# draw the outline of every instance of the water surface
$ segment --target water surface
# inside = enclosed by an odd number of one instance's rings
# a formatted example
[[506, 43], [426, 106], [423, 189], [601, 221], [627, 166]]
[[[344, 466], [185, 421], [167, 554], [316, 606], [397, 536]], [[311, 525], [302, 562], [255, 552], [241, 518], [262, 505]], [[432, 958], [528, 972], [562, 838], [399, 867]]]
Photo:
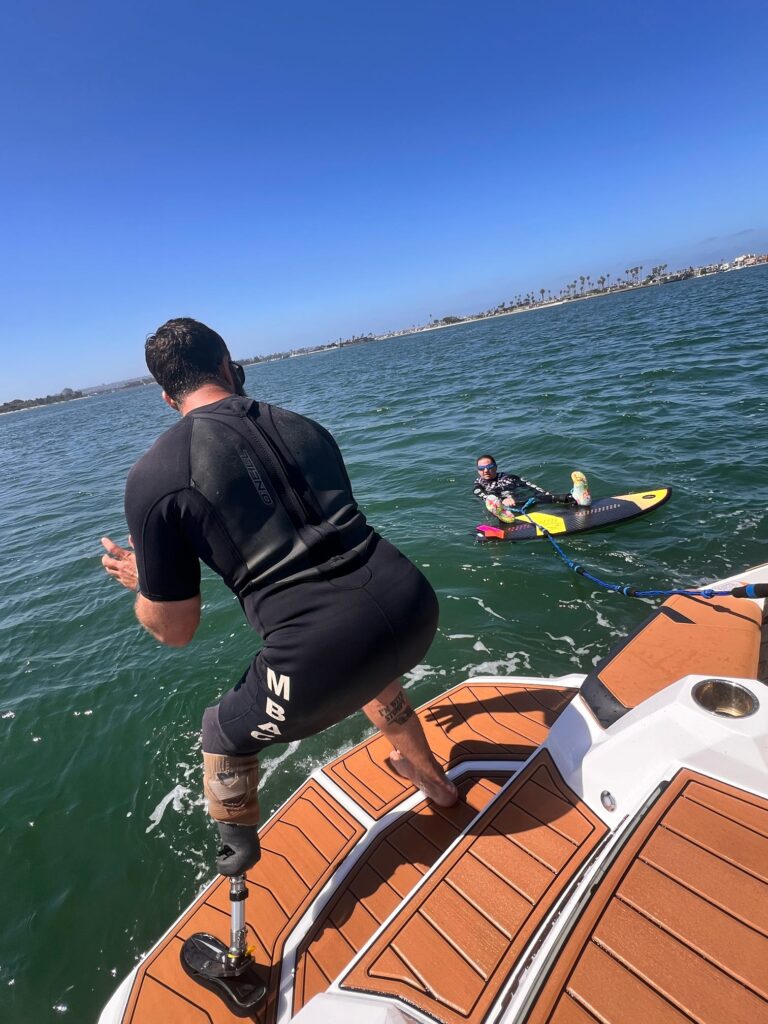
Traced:
[[[696, 585], [768, 560], [768, 455], [763, 437], [768, 389], [768, 268], [761, 267], [248, 368], [247, 387], [254, 396], [312, 416], [334, 431], [346, 458], [357, 497], [372, 523], [422, 567], [441, 596], [441, 628], [427, 659], [407, 680], [414, 703], [422, 703], [473, 673], [556, 675], [588, 669], [649, 613], [649, 604], [607, 594], [569, 572], [544, 543], [475, 545], [473, 527], [483, 511], [471, 493], [476, 455], [490, 450], [503, 466], [555, 490], [567, 489], [572, 468], [585, 470], [595, 496], [664, 485], [675, 488], [671, 502], [648, 517], [568, 541], [568, 552], [600, 577], [646, 587]], [[0, 1019], [9, 1024], [54, 1019], [93, 1022], [116, 985], [211, 876], [213, 837], [200, 797], [198, 725], [202, 709], [238, 678], [257, 644], [233, 596], [209, 573], [203, 581], [203, 621], [194, 642], [184, 650], [167, 650], [143, 633], [132, 616], [131, 598], [100, 569], [100, 535], [126, 541], [121, 495], [127, 470], [175, 416], [162, 404], [158, 387], [147, 387], [0, 417], [0, 737], [4, 769], [0, 783], [0, 834], [5, 855], [3, 928], [0, 940]], [[316, 767], [367, 733], [359, 714], [320, 736], [269, 752], [264, 760], [263, 809], [267, 815]]]

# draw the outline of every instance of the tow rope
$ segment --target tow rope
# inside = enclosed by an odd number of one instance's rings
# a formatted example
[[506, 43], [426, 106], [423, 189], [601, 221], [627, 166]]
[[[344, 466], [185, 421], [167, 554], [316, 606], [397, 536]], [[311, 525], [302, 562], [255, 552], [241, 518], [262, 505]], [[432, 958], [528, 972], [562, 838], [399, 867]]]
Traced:
[[584, 566], [573, 561], [566, 553], [546, 528], [534, 521], [527, 511], [532, 505], [536, 504], [536, 498], [529, 498], [519, 510], [515, 509], [514, 515], [524, 518], [543, 534], [563, 562], [574, 572], [604, 589], [626, 597], [639, 598], [655, 598], [675, 596], [694, 596], [709, 599], [720, 597], [751, 598], [761, 598], [768, 597], [768, 584], [751, 584], [738, 586], [730, 590], [714, 590], [710, 588], [695, 589], [641, 590], [631, 585], [615, 584], [602, 580], [587, 570]]

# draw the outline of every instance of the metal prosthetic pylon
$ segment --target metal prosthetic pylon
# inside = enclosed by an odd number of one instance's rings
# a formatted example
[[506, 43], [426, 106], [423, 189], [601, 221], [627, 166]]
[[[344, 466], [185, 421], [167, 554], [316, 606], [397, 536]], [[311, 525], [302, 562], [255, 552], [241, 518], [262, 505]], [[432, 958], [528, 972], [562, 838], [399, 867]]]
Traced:
[[191, 978], [223, 999], [232, 1013], [242, 1017], [252, 1016], [253, 1010], [265, 999], [267, 988], [257, 971], [255, 962], [246, 943], [245, 903], [248, 893], [245, 873], [230, 877], [230, 894], [231, 926], [229, 946], [215, 936], [202, 932], [193, 934], [183, 944], [180, 955], [182, 967]]

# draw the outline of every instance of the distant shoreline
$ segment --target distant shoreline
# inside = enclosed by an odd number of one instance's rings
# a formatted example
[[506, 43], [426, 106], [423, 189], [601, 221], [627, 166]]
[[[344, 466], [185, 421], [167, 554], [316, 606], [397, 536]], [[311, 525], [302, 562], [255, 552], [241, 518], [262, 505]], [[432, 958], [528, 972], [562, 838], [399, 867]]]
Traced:
[[[385, 341], [508, 316], [652, 287], [768, 265], [768, 253], [738, 257], [734, 261], [666, 273], [666, 264], [655, 268], [646, 279], [617, 283], [606, 287], [592, 288], [583, 293], [584, 282], [591, 282], [590, 277], [581, 277], [583, 292], [570, 294], [570, 288], [575, 288], [575, 281], [556, 298], [535, 300], [533, 292], [529, 292], [523, 301], [507, 308], [505, 303], [493, 309], [464, 317], [445, 317], [440, 320], [380, 334], [372, 334], [261, 356], [243, 358], [239, 360], [243, 365], [256, 365], [306, 355], [327, 353], [351, 346], [377, 341]], [[38, 399], [21, 400], [23, 405], [8, 409], [13, 403], [0, 403], [0, 415], [8, 415], [33, 409], [92, 397], [97, 394], [126, 390], [155, 382], [149, 377], [142, 377], [115, 384], [77, 390], [71, 397], [59, 395]], [[638, 273], [644, 268], [638, 267], [625, 273]]]
[[72, 402], [86, 399], [93, 396], [81, 393], [73, 397], [59, 398], [54, 401], [44, 400], [23, 400], [26, 403], [16, 408], [5, 408], [6, 405], [13, 403], [6, 403], [0, 406], [0, 416], [9, 415], [30, 411], [36, 409], [66, 404]]
[[[440, 321], [425, 325], [418, 325], [409, 329], [396, 331], [374, 336], [376, 340], [388, 340], [398, 337], [403, 337], [493, 319], [584, 301], [674, 283], [682, 281], [714, 276], [720, 273], [728, 273], [768, 265], [768, 254], [760, 262], [730, 267], [726, 269], [707, 270], [680, 277], [670, 275], [671, 279], [648, 281], [609, 287], [601, 290], [595, 289], [585, 294], [581, 294], [549, 300], [537, 301], [533, 303], [499, 311], [489, 312], [466, 317], [459, 317], [448, 323]], [[693, 268], [697, 271], [702, 268]]]

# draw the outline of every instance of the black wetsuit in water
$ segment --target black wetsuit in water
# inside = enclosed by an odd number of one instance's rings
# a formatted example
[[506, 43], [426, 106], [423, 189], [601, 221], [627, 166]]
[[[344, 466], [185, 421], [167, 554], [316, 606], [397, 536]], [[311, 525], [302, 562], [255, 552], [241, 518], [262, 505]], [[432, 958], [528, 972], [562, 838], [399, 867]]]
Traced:
[[502, 499], [512, 497], [517, 505], [522, 505], [531, 497], [545, 503], [576, 505], [575, 501], [569, 493], [556, 494], [546, 490], [516, 474], [500, 472], [493, 478], [487, 480], [480, 476], [476, 478], [473, 488], [473, 493], [482, 498], [492, 496]]
[[211, 754], [249, 755], [273, 743], [304, 738], [350, 715], [423, 658], [437, 626], [438, 604], [430, 584], [413, 564], [369, 526], [357, 506], [339, 449], [330, 434], [311, 419], [238, 395], [190, 412], [164, 433], [128, 475], [125, 503], [127, 520], [135, 547], [141, 594], [152, 601], [189, 600], [200, 592], [200, 559], [218, 573], [240, 601], [248, 621], [265, 643], [235, 687], [203, 715], [203, 749]]

